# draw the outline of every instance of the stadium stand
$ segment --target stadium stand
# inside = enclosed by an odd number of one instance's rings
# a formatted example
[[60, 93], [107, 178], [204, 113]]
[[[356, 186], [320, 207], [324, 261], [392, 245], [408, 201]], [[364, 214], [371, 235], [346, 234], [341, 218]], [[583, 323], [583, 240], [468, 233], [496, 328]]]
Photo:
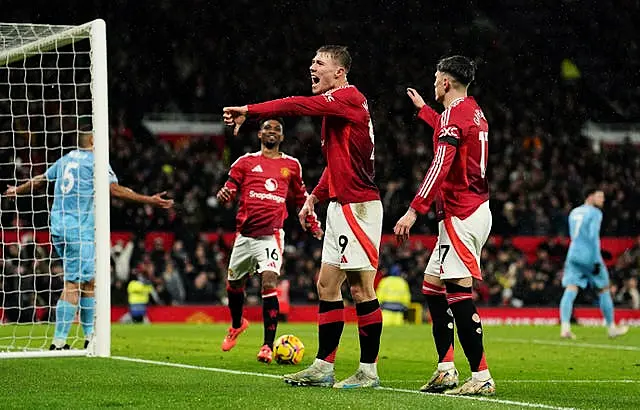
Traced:
[[[166, 304], [222, 302], [229, 245], [222, 240], [204, 241], [200, 233], [213, 232], [218, 239], [235, 228], [233, 206], [220, 206], [214, 199], [231, 161], [248, 150], [257, 150], [257, 140], [249, 130], [237, 137], [224, 134], [224, 151], [207, 139], [181, 140], [179, 144], [156, 139], [141, 123], [145, 112], [219, 113], [222, 105], [309, 93], [308, 64], [316, 47], [324, 43], [348, 43], [354, 56], [354, 69], [349, 78], [369, 97], [376, 134], [377, 177], [385, 208], [385, 234], [403, 213], [433, 156], [429, 130], [415, 120], [415, 112], [403, 89], [413, 85], [428, 96], [432, 89], [434, 64], [439, 57], [454, 51], [478, 57], [479, 75], [470, 92], [480, 101], [490, 122], [491, 148], [489, 169], [494, 221], [493, 233], [501, 238], [501, 244], [488, 246], [482, 256], [486, 280], [476, 286], [476, 296], [481, 305], [556, 305], [561, 295], [560, 274], [566, 246], [567, 214], [580, 200], [584, 185], [599, 185], [608, 196], [604, 210], [603, 236], [630, 237], [638, 234], [640, 164], [637, 146], [630, 142], [597, 148], [580, 131], [585, 120], [640, 121], [640, 88], [628, 86], [639, 83], [640, 63], [637, 40], [631, 35], [623, 42], [608, 38], [611, 24], [631, 33], [640, 16], [632, 1], [617, 1], [620, 7], [607, 7], [593, 0], [590, 8], [571, 1], [543, 1], [547, 9], [530, 14], [527, 1], [466, 2], [453, 26], [443, 6], [412, 0], [403, 7], [370, 4], [386, 21], [373, 21], [353, 4], [343, 2], [337, 19], [325, 1], [316, 1], [310, 14], [301, 3], [289, 2], [285, 14], [267, 2], [240, 0], [211, 7], [206, 0], [188, 2], [201, 13], [189, 13], [190, 25], [185, 25], [185, 9], [176, 2], [159, 2], [155, 8], [142, 8], [131, 2], [120, 0], [68, 9], [58, 18], [86, 21], [98, 15], [108, 20], [111, 127], [110, 162], [122, 183], [146, 194], [167, 190], [179, 206], [169, 212], [112, 201], [112, 231], [128, 231], [134, 235], [114, 244], [113, 303], [126, 301], [126, 280], [136, 269], [146, 271]], [[285, 268], [293, 302], [313, 302], [316, 297], [313, 280], [319, 265], [320, 243], [303, 235], [290, 219]], [[316, 121], [287, 121], [283, 150], [301, 159], [308, 187], [314, 186], [322, 169]], [[610, 262], [616, 304], [639, 308], [640, 239]], [[382, 246], [380, 274], [397, 265], [411, 283], [414, 300], [420, 300], [420, 282], [430, 250], [416, 241], [409, 247]], [[46, 212], [29, 219], [5, 210], [1, 216], [3, 226], [25, 227], [46, 225]], [[512, 236], [545, 236], [532, 259], [512, 243]], [[269, 16], [269, 26], [282, 28], [268, 37], [261, 35], [261, 27], [240, 25], [241, 20], [260, 21], [259, 16]], [[401, 23], [409, 29], [404, 37], [388, 37], [380, 25]], [[416, 224], [416, 234], [434, 234], [436, 225], [433, 214]], [[55, 15], [41, 9], [12, 17], [24, 21], [38, 21], [40, 15]], [[43, 198], [19, 204], [23, 211], [47, 209]], [[49, 285], [22, 282], [3, 286], [23, 286], [44, 298], [39, 289], [49, 289]], [[167, 232], [150, 245], [145, 236], [154, 231]], [[26, 163], [46, 153], [22, 151]], [[29, 134], [20, 133], [19, 122], [17, 143], [28, 145]], [[8, 151], [0, 150], [0, 164], [11, 164]], [[41, 263], [33, 269], [61, 269], [57, 264]], [[247, 290], [256, 302], [259, 288], [254, 284]], [[0, 179], [14, 178], [3, 165]], [[580, 302], [593, 303], [593, 295], [586, 293]], [[34, 244], [31, 253], [49, 254]], [[3, 253], [12, 256], [18, 249], [10, 246]], [[7, 257], [4, 269], [17, 269]], [[579, 35], [584, 41], [562, 41]], [[432, 41], [455, 37], [459, 42]], [[239, 33], [243, 36], [228, 36], [220, 33]], [[613, 61], [625, 61], [624, 69]], [[124, 252], [130, 240], [131, 253]], [[539, 28], [528, 32], [520, 27]]]

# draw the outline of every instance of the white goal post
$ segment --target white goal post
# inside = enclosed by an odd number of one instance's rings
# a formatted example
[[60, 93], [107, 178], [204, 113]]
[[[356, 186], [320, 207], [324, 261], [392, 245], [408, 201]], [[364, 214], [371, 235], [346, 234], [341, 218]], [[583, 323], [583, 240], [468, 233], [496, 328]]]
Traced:
[[52, 189], [34, 190], [15, 199], [2, 197], [0, 214], [1, 254], [0, 271], [0, 358], [82, 356], [110, 356], [110, 202], [108, 168], [109, 164], [106, 26], [103, 20], [99, 19], [79, 26], [70, 26], [0, 23], [0, 192], [4, 193], [8, 186], [16, 186], [42, 173], [60, 157], [76, 147], [69, 143], [84, 124], [91, 124], [94, 136], [95, 272], [95, 326], [92, 339], [86, 350], [79, 324], [73, 326], [68, 339], [71, 349], [48, 351], [53, 337], [55, 304], [62, 290], [62, 264], [48, 236], [48, 217], [52, 200]]

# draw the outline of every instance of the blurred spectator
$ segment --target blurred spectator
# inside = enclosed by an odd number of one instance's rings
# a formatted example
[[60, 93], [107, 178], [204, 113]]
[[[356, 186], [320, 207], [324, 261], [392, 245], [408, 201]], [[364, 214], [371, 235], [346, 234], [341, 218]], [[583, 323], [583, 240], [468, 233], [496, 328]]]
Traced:
[[213, 285], [209, 280], [205, 272], [199, 272], [196, 276], [192, 283], [191, 288], [189, 292], [188, 298], [191, 303], [208, 304], [216, 303], [218, 301], [215, 294]]
[[161, 301], [155, 289], [148, 276], [143, 272], [139, 272], [136, 277], [136, 278], [130, 281], [127, 287], [129, 310], [120, 320], [121, 323], [150, 323], [149, 318], [147, 316], [147, 306], [151, 297], [156, 304], [161, 304]]
[[133, 242], [128, 240], [126, 244], [120, 240], [111, 248], [111, 256], [114, 262], [115, 268], [115, 276], [116, 280], [122, 281], [126, 282], [129, 278], [130, 273], [131, 259], [134, 247]]
[[169, 259], [165, 264], [165, 269], [162, 275], [162, 278], [170, 298], [169, 303], [175, 305], [179, 305], [184, 303], [186, 298], [186, 293], [181, 274], [177, 269], [173, 261]]
[[[194, 0], [186, 9], [180, 2], [164, 1], [154, 8], [140, 8], [134, 2], [116, 1], [117, 6], [93, 2], [62, 10], [53, 2], [11, 11], [23, 21], [48, 23], [89, 21], [88, 15], [106, 18], [108, 27], [111, 125], [110, 162], [123, 183], [144, 194], [168, 190], [178, 206], [170, 213], [115, 200], [111, 203], [111, 229], [133, 232], [134, 238], [114, 254], [115, 272], [114, 290], [127, 283], [131, 266], [143, 271], [168, 300], [189, 303], [216, 303], [224, 284], [229, 249], [221, 240], [210, 244], [200, 240], [201, 232], [234, 231], [234, 207], [229, 204], [221, 206], [212, 200], [234, 158], [258, 147], [253, 134], [219, 135], [223, 146], [207, 138], [185, 138], [176, 144], [153, 137], [140, 121], [146, 112], [219, 113], [223, 104], [309, 93], [309, 80], [304, 72], [320, 38], [330, 41], [349, 38], [354, 61], [353, 81], [368, 96], [375, 131], [377, 179], [385, 209], [384, 230], [389, 233], [415, 193], [433, 155], [430, 130], [418, 121], [403, 88], [411, 84], [428, 95], [436, 60], [452, 50], [475, 57], [479, 65], [478, 77], [469, 90], [484, 108], [491, 127], [489, 172], [494, 235], [548, 235], [532, 263], [506, 239], [500, 246], [489, 244], [481, 259], [486, 281], [474, 286], [477, 301], [490, 305], [556, 304], [566, 245], [568, 211], [579, 202], [583, 185], [599, 185], [607, 193], [602, 230], [603, 235], [637, 235], [640, 221], [639, 149], [629, 141], [617, 146], [601, 146], [583, 136], [580, 129], [586, 120], [640, 121], [640, 87], [629, 87], [630, 73], [640, 72], [636, 23], [640, 18], [637, 1], [611, 8], [604, 2], [550, 2], [540, 9], [505, 1], [469, 3], [455, 13], [456, 24], [451, 24], [449, 5], [409, 0], [401, 8], [392, 3], [370, 2], [364, 14], [369, 23], [382, 16], [391, 24], [361, 24], [364, 9], [346, 1], [328, 25], [325, 3], [253, 2], [242, 0], [210, 7], [206, 0]], [[64, 119], [15, 119], [0, 117], [0, 135], [0, 146], [17, 148], [0, 150], [0, 180], [12, 184], [37, 172], [60, 156], [64, 133]], [[49, 271], [46, 254], [28, 247], [4, 246], [2, 284], [6, 311], [16, 317], [21, 308], [55, 300], [57, 284], [39, 281]], [[297, 302], [316, 302], [315, 278], [320, 258], [320, 248], [300, 234], [295, 220], [288, 223], [288, 246], [296, 251], [286, 253], [286, 275], [291, 281], [291, 299]], [[323, 165], [318, 138], [320, 122], [307, 118], [288, 122], [284, 149], [302, 160], [305, 181], [310, 188], [318, 181]], [[405, 272], [413, 300], [421, 300], [422, 274], [431, 251], [421, 244], [398, 248], [384, 244], [380, 250], [381, 272], [397, 264]], [[615, 261], [611, 273], [617, 303], [637, 307], [640, 237], [637, 245]], [[23, 198], [10, 205], [2, 198], [1, 227], [47, 227], [48, 197]], [[168, 259], [162, 243], [147, 251], [144, 236], [153, 229], [173, 232], [177, 237]], [[428, 214], [415, 226], [415, 233], [437, 233], [435, 214]], [[0, 99], [0, 111], [17, 113], [28, 108], [26, 104]], [[261, 22], [267, 13], [281, 30], [265, 35]], [[389, 35], [389, 28], [399, 21], [403, 30]], [[65, 107], [52, 102], [51, 111], [65, 113]], [[547, 47], [539, 38], [554, 38], [554, 47]], [[230, 15], [242, 9], [242, 25]], [[441, 24], [425, 24], [425, 16], [439, 20]], [[609, 62], [624, 60], [626, 71]], [[28, 109], [40, 111], [35, 97]], [[18, 254], [31, 262], [17, 264]], [[271, 49], [282, 50], [276, 55], [261, 51]], [[435, 40], [425, 49], [424, 39]]]
[[377, 286], [376, 293], [382, 310], [384, 326], [396, 326], [404, 324], [405, 313], [409, 308], [411, 300], [411, 294], [408, 283], [402, 276], [401, 268], [397, 265], [392, 265], [387, 276], [381, 279]]

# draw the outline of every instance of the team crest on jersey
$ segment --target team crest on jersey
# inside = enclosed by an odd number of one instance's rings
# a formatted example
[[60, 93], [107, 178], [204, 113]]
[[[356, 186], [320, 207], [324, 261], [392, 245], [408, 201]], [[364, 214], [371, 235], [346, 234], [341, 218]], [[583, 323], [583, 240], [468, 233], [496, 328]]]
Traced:
[[289, 168], [281, 168], [280, 171], [281, 176], [284, 178], [289, 178], [291, 172]]
[[278, 184], [276, 180], [272, 178], [268, 178], [265, 182], [265, 189], [270, 192], [276, 191], [278, 187]]

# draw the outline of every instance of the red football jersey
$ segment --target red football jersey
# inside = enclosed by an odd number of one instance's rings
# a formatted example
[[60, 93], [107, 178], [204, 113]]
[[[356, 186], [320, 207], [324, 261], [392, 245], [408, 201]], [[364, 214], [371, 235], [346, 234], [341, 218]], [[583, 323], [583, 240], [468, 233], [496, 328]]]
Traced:
[[336, 200], [342, 204], [363, 202], [380, 199], [378, 188], [374, 182], [374, 138], [373, 127], [366, 99], [354, 86], [348, 85], [319, 95], [308, 97], [290, 97], [248, 106], [249, 114], [261, 116], [294, 116], [298, 115], [323, 116], [321, 136], [321, 143], [327, 165], [313, 193], [320, 201], [329, 200]]
[[425, 104], [417, 116], [434, 128], [433, 140], [434, 144], [434, 159], [411, 205], [417, 211], [422, 214], [427, 212], [433, 200], [436, 199], [436, 206], [439, 220], [449, 216], [455, 216], [461, 219], [467, 218], [483, 203], [489, 199], [489, 191], [486, 173], [488, 158], [488, 123], [481, 109], [473, 97], [455, 99], [443, 113], [439, 114]]
[[300, 163], [296, 158], [283, 154], [277, 158], [267, 158], [260, 152], [246, 154], [235, 161], [230, 168], [228, 181], [224, 185], [230, 189], [239, 191], [238, 198], [238, 210], [236, 218], [236, 230], [244, 236], [253, 237], [269, 235], [282, 228], [287, 215], [286, 200], [292, 200], [299, 208], [303, 205], [307, 195], [306, 188], [302, 179], [302, 171]]

